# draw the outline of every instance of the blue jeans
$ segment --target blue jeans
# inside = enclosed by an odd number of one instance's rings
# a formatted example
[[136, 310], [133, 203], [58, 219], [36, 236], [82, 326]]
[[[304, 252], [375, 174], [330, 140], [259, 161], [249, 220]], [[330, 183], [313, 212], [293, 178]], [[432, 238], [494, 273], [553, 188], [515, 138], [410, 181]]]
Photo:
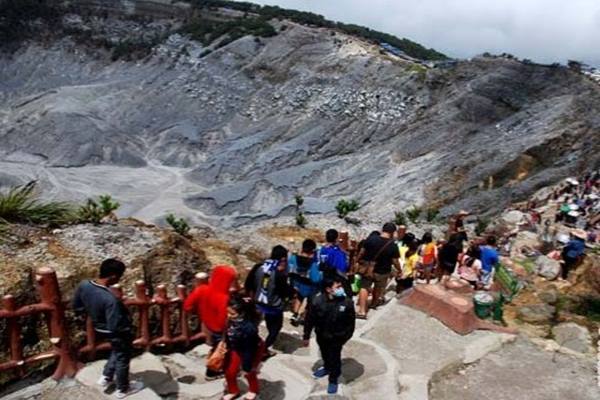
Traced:
[[109, 341], [112, 347], [110, 355], [103, 371], [103, 375], [110, 379], [116, 378], [116, 385], [118, 390], [125, 391], [129, 390], [129, 370], [132, 346], [132, 337], [130, 333], [121, 333], [117, 334], [100, 334]]

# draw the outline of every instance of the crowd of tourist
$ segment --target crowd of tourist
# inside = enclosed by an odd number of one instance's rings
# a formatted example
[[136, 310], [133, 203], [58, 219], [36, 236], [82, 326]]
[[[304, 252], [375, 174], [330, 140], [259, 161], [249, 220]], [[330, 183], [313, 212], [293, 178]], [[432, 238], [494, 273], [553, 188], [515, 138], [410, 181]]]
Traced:
[[[496, 237], [491, 235], [469, 239], [463, 220], [469, 213], [463, 211], [452, 217], [446, 237], [436, 238], [429, 231], [419, 238], [405, 227], [386, 222], [381, 230], [372, 232], [349, 251], [340, 245], [339, 234], [334, 228], [325, 232], [325, 242], [319, 247], [313, 239], [304, 240], [300, 249], [288, 249], [280, 245], [273, 247], [268, 258], [252, 267], [241, 285], [239, 273], [232, 266], [220, 265], [213, 267], [185, 300], [183, 310], [197, 315], [211, 349], [207, 363], [206, 380], [224, 376], [226, 381], [224, 400], [239, 398], [241, 394], [237, 379], [241, 370], [248, 382], [248, 390], [243, 399], [254, 400], [260, 392], [258, 370], [262, 361], [277, 354], [272, 350], [284, 323], [284, 311], [292, 312], [290, 323], [295, 326], [303, 325], [303, 343], [308, 347], [313, 330], [324, 363], [312, 373], [315, 378], [328, 377], [328, 394], [337, 394], [343, 346], [352, 337], [357, 319], [366, 319], [369, 311], [385, 303], [387, 290], [395, 284], [396, 293], [401, 296], [415, 285], [444, 284], [451, 278], [463, 281], [477, 290], [490, 290], [499, 261]], [[121, 261], [109, 259], [102, 262], [98, 279], [81, 282], [74, 298], [74, 309], [85, 311], [90, 316], [97, 335], [112, 344], [111, 354], [98, 383], [104, 387], [116, 383], [116, 398], [123, 398], [140, 390], [144, 385], [129, 380], [129, 363], [131, 355], [132, 323], [127, 308], [108, 288], [122, 277], [126, 266]], [[552, 201], [558, 205], [555, 220], [573, 228], [569, 238], [557, 238], [548, 230], [549, 224], [544, 223], [543, 241], [555, 246], [557, 240], [562, 242], [562, 277], [566, 280], [570, 272], [581, 261], [586, 241], [594, 243], [598, 240], [597, 230], [600, 219], [599, 173], [585, 175], [581, 183], [572, 179], [552, 194]], [[542, 224], [541, 218], [534, 205], [529, 204], [533, 224]], [[263, 340], [258, 328], [262, 320], [266, 323], [267, 335]]]

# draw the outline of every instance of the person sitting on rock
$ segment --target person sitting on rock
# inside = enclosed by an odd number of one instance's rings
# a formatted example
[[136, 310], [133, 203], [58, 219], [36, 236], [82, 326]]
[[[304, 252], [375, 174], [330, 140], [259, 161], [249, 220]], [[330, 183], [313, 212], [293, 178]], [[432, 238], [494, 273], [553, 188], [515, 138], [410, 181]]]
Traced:
[[236, 380], [241, 368], [248, 382], [249, 391], [243, 399], [248, 400], [253, 400], [257, 398], [259, 393], [258, 369], [265, 350], [265, 345], [258, 333], [258, 326], [261, 318], [253, 301], [240, 295], [235, 295], [230, 298], [227, 311], [228, 321], [225, 336], [227, 351], [225, 362], [225, 373], [227, 393], [223, 396], [223, 400], [231, 400], [239, 397], [241, 391]]
[[115, 396], [120, 399], [124, 398], [143, 389], [143, 383], [134, 381], [129, 379], [129, 372], [133, 335], [133, 328], [131, 318], [128, 309], [120, 299], [116, 297], [109, 287], [118, 283], [125, 271], [124, 263], [116, 259], [106, 259], [101, 263], [100, 268], [99, 278], [95, 280], [86, 280], [81, 283], [76, 290], [73, 301], [73, 307], [76, 312], [85, 312], [91, 319], [98, 341], [105, 339], [111, 343], [111, 352], [98, 383], [102, 387], [106, 388], [111, 385], [116, 376], [116, 390]]
[[[201, 285], [196, 287], [185, 300], [183, 307], [186, 312], [190, 313], [195, 312], [203, 325], [204, 330], [208, 333], [207, 342], [211, 347], [211, 351], [215, 350], [222, 339], [226, 327], [227, 317], [227, 307], [230, 296], [230, 289], [236, 282], [237, 273], [233, 267], [226, 265], [217, 265], [211, 272], [210, 279], [208, 285]], [[222, 371], [216, 371], [206, 368], [206, 380], [213, 380], [222, 375]]]
[[491, 287], [496, 266], [499, 262], [499, 258], [497, 248], [496, 249], [497, 243], [495, 236], [488, 236], [486, 240], [486, 244], [481, 247], [481, 270], [480, 283], [483, 288], [487, 290]]
[[562, 279], [566, 280], [570, 271], [579, 263], [581, 258], [584, 254], [585, 248], [585, 241], [587, 238], [586, 232], [581, 230], [573, 230], [571, 233], [571, 239], [563, 249], [561, 253], [562, 259], [563, 261], [561, 275]]
[[292, 254], [288, 259], [288, 270], [291, 283], [296, 292], [296, 297], [293, 304], [293, 314], [291, 322], [293, 326], [297, 326], [303, 322], [303, 315], [302, 308], [304, 303], [317, 293], [320, 288], [323, 274], [319, 267], [319, 261], [316, 252], [317, 245], [313, 239], [306, 239], [302, 244], [302, 251], [298, 254]]
[[479, 246], [470, 246], [465, 256], [461, 261], [458, 271], [458, 274], [461, 279], [467, 282], [475, 289], [479, 288], [479, 283], [482, 270], [481, 257], [481, 251]]
[[313, 373], [314, 378], [320, 378], [329, 375], [329, 383], [327, 391], [330, 395], [338, 392], [338, 379], [341, 374], [341, 354], [343, 346], [353, 335], [355, 328], [355, 310], [352, 298], [347, 296], [343, 285], [344, 277], [338, 275], [325, 280], [322, 291], [313, 297], [307, 309], [303, 338], [305, 347], [309, 345], [309, 340], [313, 329], [315, 330], [317, 342], [320, 350], [324, 365]]

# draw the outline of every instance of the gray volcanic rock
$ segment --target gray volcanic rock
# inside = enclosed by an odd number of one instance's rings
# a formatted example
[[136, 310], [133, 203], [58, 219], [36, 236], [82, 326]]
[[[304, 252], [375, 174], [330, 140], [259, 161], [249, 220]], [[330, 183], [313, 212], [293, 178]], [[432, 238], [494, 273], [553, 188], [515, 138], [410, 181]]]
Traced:
[[[340, 198], [357, 198], [367, 214], [384, 219], [413, 204], [426, 203], [444, 207], [446, 213], [465, 207], [477, 212], [493, 212], [573, 172], [599, 164], [600, 86], [568, 69], [525, 64], [501, 58], [479, 58], [448, 68], [433, 68], [381, 54], [378, 47], [329, 29], [307, 27], [286, 21], [271, 21], [277, 29], [284, 23], [288, 28], [271, 38], [243, 37], [206, 55], [204, 45], [174, 33], [154, 48], [150, 56], [137, 62], [111, 61], [105, 51], [77, 43], [68, 35], [46, 45], [27, 41], [16, 53], [0, 55], [0, 167], [12, 180], [40, 179], [51, 197], [79, 199], [104, 191], [113, 194], [124, 206], [125, 214], [158, 221], [166, 212], [176, 212], [199, 222], [225, 226], [243, 224], [293, 214], [293, 196], [300, 192], [307, 198], [306, 213], [329, 213]], [[174, 21], [141, 22], [71, 16], [64, 21], [116, 40], [133, 32], [164, 33]]]

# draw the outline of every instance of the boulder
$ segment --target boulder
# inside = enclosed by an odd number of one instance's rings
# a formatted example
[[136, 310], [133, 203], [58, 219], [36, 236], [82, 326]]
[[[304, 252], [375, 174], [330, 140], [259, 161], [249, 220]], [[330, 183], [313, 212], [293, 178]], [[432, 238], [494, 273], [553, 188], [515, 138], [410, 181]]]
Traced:
[[555, 288], [551, 288], [549, 289], [541, 292], [537, 295], [539, 299], [543, 301], [544, 303], [552, 305], [556, 304], [558, 300], [559, 294], [558, 290]]
[[536, 261], [536, 268], [538, 275], [539, 275], [549, 280], [553, 280], [557, 278], [561, 270], [561, 264], [557, 261], [550, 258], [546, 256], [539, 256]]
[[511, 250], [510, 254], [513, 258], [524, 255], [528, 255], [533, 252], [537, 252], [541, 244], [537, 234], [529, 231], [520, 231], [516, 236], [511, 246]]
[[566, 323], [562, 323], [556, 326], [552, 329], [552, 333], [556, 342], [561, 346], [580, 353], [590, 353], [593, 351], [591, 335], [587, 328], [572, 322], [568, 322]]
[[520, 307], [517, 314], [519, 319], [524, 322], [541, 325], [550, 323], [550, 322], [553, 317], [556, 310], [554, 306], [551, 306], [547, 304], [535, 304], [527, 306]]
[[519, 224], [520, 223], [524, 222], [525, 218], [525, 214], [520, 211], [516, 210], [512, 210], [512, 211], [505, 212], [501, 217], [502, 221], [508, 225], [515, 226]]

